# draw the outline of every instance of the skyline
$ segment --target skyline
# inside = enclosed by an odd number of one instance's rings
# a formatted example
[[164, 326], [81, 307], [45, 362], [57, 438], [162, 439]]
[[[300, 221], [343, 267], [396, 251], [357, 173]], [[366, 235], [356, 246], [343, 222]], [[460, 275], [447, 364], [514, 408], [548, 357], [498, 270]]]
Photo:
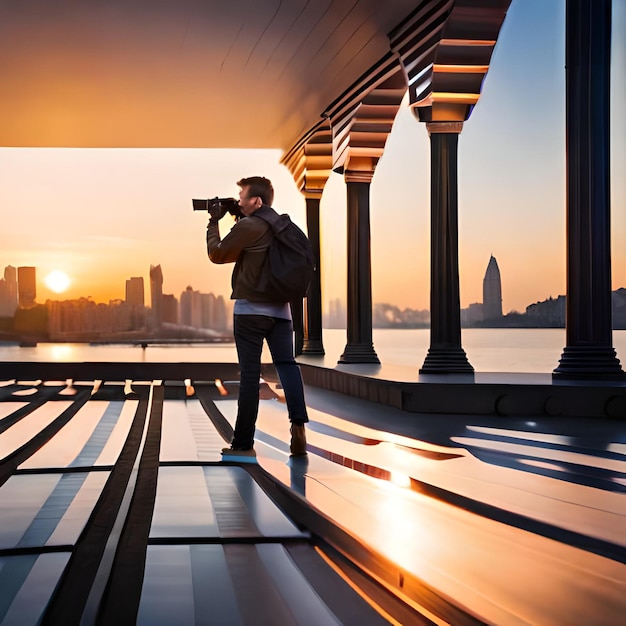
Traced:
[[[108, 304], [117, 301], [129, 302], [129, 287], [134, 281], [141, 280], [141, 289], [143, 296], [142, 307], [151, 308], [150, 270], [157, 266], [162, 271], [161, 264], [150, 266], [147, 276], [126, 276], [123, 280], [124, 297], [112, 298], [107, 301], [93, 300], [92, 296], [81, 294], [69, 296], [66, 292], [70, 290], [66, 275], [56, 270], [44, 278], [39, 277], [36, 266], [15, 266], [8, 264], [5, 268], [5, 272], [10, 266], [15, 270], [26, 268], [35, 270], [36, 295], [43, 289], [48, 295], [45, 300], [41, 300], [36, 297], [34, 303], [39, 305], [44, 304], [48, 301], [57, 302], [86, 299], [92, 299], [95, 303]], [[510, 313], [515, 314], [519, 313], [523, 314], [527, 308], [554, 299], [565, 297], [565, 293], [554, 296], [552, 294], [531, 301], [520, 310], [503, 311], [495, 317], [505, 316]], [[463, 313], [476, 305], [484, 305], [484, 283], [490, 273], [493, 264], [497, 268], [497, 259], [491, 255], [483, 276], [483, 290], [481, 299], [462, 307]], [[388, 306], [397, 307], [405, 311], [420, 313], [429, 312], [429, 307], [417, 309], [412, 307], [399, 307], [397, 302], [391, 301], [379, 301], [373, 300], [373, 306]], [[332, 309], [338, 305], [346, 307], [346, 299], [339, 297], [328, 300], [328, 306], [324, 309], [324, 313], [327, 317], [333, 314]], [[191, 290], [198, 293], [205, 293], [189, 284], [177, 296], [176, 292], [167, 293], [161, 289], [162, 296], [175, 298], [178, 303], [180, 297]], [[63, 288], [54, 288], [54, 285], [48, 285], [48, 279], [52, 277], [56, 285], [62, 282]], [[215, 296], [229, 300], [229, 293], [222, 293], [216, 292]], [[615, 291], [626, 288], [621, 285], [611, 290]], [[213, 294], [215, 292], [211, 291], [207, 293]], [[501, 280], [499, 274], [497, 279]], [[138, 305], [138, 301], [133, 303]]]
[[[223, 294], [204, 294], [188, 286], [178, 299], [174, 294], [163, 294], [161, 265], [150, 267], [149, 305], [146, 301], [143, 276], [126, 279], [126, 298], [100, 303], [84, 297], [69, 299], [47, 299], [44, 304], [36, 301], [36, 266], [5, 267], [5, 278], [0, 280], [0, 324], [4, 339], [33, 342], [38, 340], [61, 341], [122, 340], [156, 339], [179, 340], [200, 329], [227, 330], [230, 306]], [[461, 309], [461, 328], [564, 328], [566, 316], [566, 295], [529, 304], [523, 312], [501, 313], [500, 278], [496, 258], [491, 256], [483, 282], [483, 300]], [[430, 310], [402, 309], [390, 302], [373, 302], [373, 328], [429, 328]], [[329, 310], [324, 314], [323, 329], [346, 329], [346, 301], [337, 299], [329, 302]], [[626, 288], [621, 288], [611, 293], [614, 331], [626, 328]], [[202, 338], [193, 334], [194, 341]]]
[[[58, 269], [72, 278], [67, 297], [92, 296], [97, 302], [123, 298], [124, 282], [128, 276], [148, 276], [148, 266], [158, 260], [165, 269], [166, 292], [181, 293], [190, 282], [199, 290], [228, 294], [232, 266], [214, 266], [207, 258], [203, 233], [208, 216], [192, 212], [191, 198], [237, 195], [236, 179], [259, 172], [274, 181], [277, 211], [288, 212], [299, 226], [305, 226], [304, 200], [276, 150], [40, 149], [0, 148], [0, 205], [5, 226], [0, 234], [1, 264], [38, 266], [42, 275]], [[482, 300], [482, 280], [490, 255], [497, 257], [502, 274], [503, 313], [521, 309], [533, 302], [565, 293], [564, 0], [512, 0], [479, 101], [459, 138], [459, 263], [462, 308]], [[371, 185], [372, 302], [393, 302], [402, 308], [429, 309], [430, 253], [429, 142], [426, 130], [403, 104]], [[624, 37], [626, 30], [626, 0], [613, 0], [612, 135], [612, 290], [626, 283], [626, 56]], [[346, 270], [345, 183], [339, 174], [331, 174], [321, 202], [323, 309], [334, 299], [346, 297]], [[228, 218], [223, 219], [222, 233], [226, 232]]]

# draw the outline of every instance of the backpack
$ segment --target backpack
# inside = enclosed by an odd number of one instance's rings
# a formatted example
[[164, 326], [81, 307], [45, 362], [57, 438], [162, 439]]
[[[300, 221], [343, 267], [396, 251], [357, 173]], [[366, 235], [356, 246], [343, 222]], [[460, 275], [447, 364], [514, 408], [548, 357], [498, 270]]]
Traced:
[[263, 206], [253, 214], [269, 224], [273, 235], [272, 241], [268, 248], [261, 272], [257, 288], [268, 302], [289, 302], [303, 298], [306, 294], [315, 269], [315, 261], [311, 245], [307, 236], [297, 225], [293, 223], [287, 214], [278, 215], [272, 208]]

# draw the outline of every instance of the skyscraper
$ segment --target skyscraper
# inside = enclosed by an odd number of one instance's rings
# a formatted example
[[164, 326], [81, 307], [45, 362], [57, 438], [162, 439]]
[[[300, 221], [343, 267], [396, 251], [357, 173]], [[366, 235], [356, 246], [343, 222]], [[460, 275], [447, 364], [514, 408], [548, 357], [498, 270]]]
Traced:
[[162, 293], [163, 276], [160, 264], [156, 266], [150, 265], [150, 284], [151, 300], [152, 318], [156, 327], [159, 328], [162, 326], [163, 318], [163, 291]]
[[226, 331], [228, 324], [228, 315], [226, 302], [223, 296], [221, 295], [216, 298], [215, 307], [215, 318], [214, 329], [221, 331]]
[[192, 287], [188, 286], [185, 291], [181, 293], [180, 300], [180, 323], [185, 326], [190, 326], [198, 328], [202, 328], [202, 303], [199, 291], [194, 291]]
[[35, 305], [36, 293], [36, 268], [23, 266], [17, 268], [18, 290], [18, 303], [20, 308], [30, 308]]
[[126, 303], [135, 306], [137, 305], [144, 306], [144, 284], [143, 277], [132, 277], [126, 281]]
[[191, 326], [193, 299], [193, 288], [189, 285], [185, 291], [181, 293], [180, 298], [179, 316], [180, 324], [186, 326]]
[[17, 271], [15, 267], [7, 266], [4, 271], [4, 278], [0, 280], [0, 317], [11, 317], [14, 315], [18, 305]]
[[177, 324], [179, 319], [178, 314], [178, 301], [173, 294], [163, 294], [163, 321], [168, 323]]
[[502, 301], [501, 278], [499, 268], [495, 258], [492, 254], [490, 258], [483, 282], [483, 316], [485, 320], [496, 319], [502, 317]]
[[202, 328], [215, 328], [215, 309], [216, 297], [212, 292], [208, 294], [200, 294], [202, 317]]

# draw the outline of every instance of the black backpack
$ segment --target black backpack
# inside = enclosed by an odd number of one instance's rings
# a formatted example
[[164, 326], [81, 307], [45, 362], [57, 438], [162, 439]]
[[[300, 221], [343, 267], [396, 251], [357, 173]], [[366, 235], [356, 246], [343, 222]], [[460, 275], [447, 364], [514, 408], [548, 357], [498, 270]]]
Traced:
[[264, 300], [270, 302], [289, 302], [303, 298], [306, 294], [315, 269], [315, 261], [311, 245], [307, 236], [297, 225], [293, 223], [287, 214], [280, 215], [270, 207], [263, 206], [252, 214], [270, 224], [273, 236], [271, 244], [269, 245], [257, 287], [259, 291], [263, 292]]

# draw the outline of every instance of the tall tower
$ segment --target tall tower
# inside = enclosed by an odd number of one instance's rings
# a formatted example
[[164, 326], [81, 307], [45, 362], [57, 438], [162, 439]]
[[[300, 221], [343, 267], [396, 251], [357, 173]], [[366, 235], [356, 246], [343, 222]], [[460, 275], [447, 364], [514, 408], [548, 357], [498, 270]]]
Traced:
[[0, 280], [0, 316], [13, 317], [18, 306], [18, 294], [17, 271], [15, 267], [7, 266], [4, 271], [4, 278]]
[[18, 290], [18, 302], [20, 308], [30, 308], [35, 305], [36, 293], [36, 267], [23, 267], [25, 266], [17, 268]]
[[162, 289], [163, 281], [163, 276], [160, 264], [156, 266], [150, 265], [150, 282], [151, 300], [152, 318], [154, 321], [156, 328], [160, 328], [162, 326], [163, 318], [163, 293]]
[[202, 314], [202, 327], [208, 329], [215, 328], [215, 309], [216, 297], [212, 292], [208, 294], [200, 294]]
[[501, 278], [499, 268], [495, 258], [492, 254], [490, 258], [483, 282], [483, 316], [485, 320], [496, 319], [502, 317], [502, 301]]
[[180, 300], [180, 324], [186, 326], [190, 326], [198, 328], [202, 328], [202, 303], [199, 291], [194, 291], [192, 287], [188, 286], [185, 291], [181, 293]]
[[143, 277], [132, 277], [128, 280], [126, 280], [126, 302], [130, 305], [136, 306], [137, 305], [144, 306], [144, 284]]

